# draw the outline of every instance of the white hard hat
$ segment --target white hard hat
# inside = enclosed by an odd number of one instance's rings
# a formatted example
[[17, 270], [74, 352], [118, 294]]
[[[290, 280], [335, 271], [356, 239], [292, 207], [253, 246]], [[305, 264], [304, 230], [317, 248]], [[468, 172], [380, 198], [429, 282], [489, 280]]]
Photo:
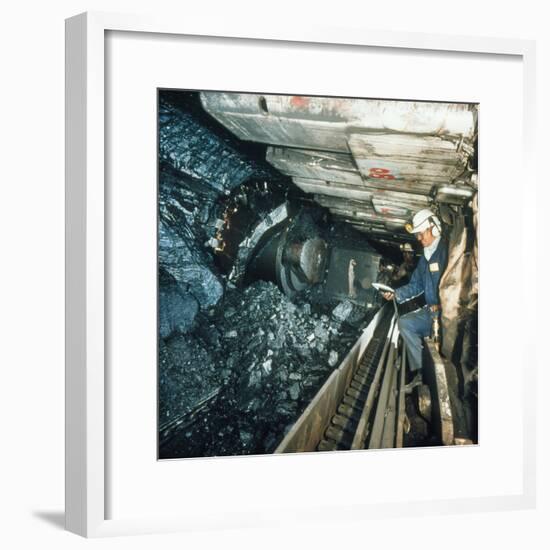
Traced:
[[437, 234], [439, 234], [441, 230], [441, 223], [438, 217], [429, 209], [422, 209], [415, 214], [412, 221], [412, 224], [406, 224], [405, 229], [410, 233], [418, 233], [422, 232], [431, 227], [435, 227]]
[[414, 252], [413, 248], [411, 244], [407, 242], [407, 243], [400, 244], [400, 247], [401, 251], [406, 252]]

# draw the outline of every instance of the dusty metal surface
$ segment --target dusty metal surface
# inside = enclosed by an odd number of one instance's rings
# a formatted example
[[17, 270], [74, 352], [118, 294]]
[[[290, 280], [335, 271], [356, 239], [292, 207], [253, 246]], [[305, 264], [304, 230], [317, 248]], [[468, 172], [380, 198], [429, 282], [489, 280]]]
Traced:
[[405, 389], [406, 355], [405, 347], [402, 348], [401, 361], [399, 373], [398, 393], [397, 408], [398, 406], [397, 419], [397, 425], [396, 432], [395, 447], [402, 448], [403, 446], [405, 428], [406, 408], [405, 398], [406, 400]]
[[369, 202], [372, 198], [373, 193], [365, 186], [341, 182], [311, 178], [293, 177], [294, 183], [304, 191], [311, 194], [324, 195], [331, 197], [335, 197], [346, 198]]
[[[388, 354], [384, 367], [383, 378], [380, 389], [368, 444], [369, 449], [389, 448], [395, 446], [395, 397], [394, 388], [396, 388], [397, 376], [396, 362], [397, 358], [397, 348], [399, 336], [399, 331], [396, 322], [391, 336]], [[368, 418], [370, 415], [366, 409], [363, 414], [363, 418]]]
[[439, 136], [463, 136], [467, 139], [473, 139], [476, 113], [466, 104], [411, 102], [388, 100], [360, 100], [349, 98], [339, 98], [283, 95], [201, 92], [201, 100], [206, 110], [242, 139], [300, 148], [311, 146], [316, 149], [347, 152], [347, 142], [344, 132], [337, 132], [338, 128], [367, 128], [375, 132], [432, 134]]
[[340, 299], [349, 299], [359, 304], [374, 303], [375, 297], [375, 292], [372, 288], [372, 283], [376, 282], [379, 271], [381, 256], [366, 246], [361, 248], [355, 247], [349, 246], [343, 246], [331, 249], [326, 278], [325, 287], [332, 295]]
[[[241, 139], [268, 144], [266, 159], [284, 174], [292, 177], [295, 184], [332, 212], [337, 218], [350, 223], [361, 230], [396, 239], [404, 235], [404, 221], [416, 211], [434, 202], [462, 204], [476, 193], [469, 162], [473, 155], [477, 129], [477, 106], [470, 104], [415, 102], [384, 100], [203, 92], [200, 97], [204, 108], [221, 123]], [[358, 201], [361, 206], [346, 204], [348, 200]]]
[[349, 138], [349, 147], [361, 173], [371, 186], [408, 191], [415, 190], [429, 195], [434, 183], [450, 183], [462, 173], [471, 152], [460, 148], [461, 138], [445, 139], [436, 136], [412, 134], [373, 134], [366, 131], [360, 133], [350, 133]]
[[431, 420], [443, 445], [467, 445], [477, 441], [477, 427], [475, 417], [472, 413], [471, 404], [462, 394], [460, 378], [457, 367], [446, 358], [442, 356], [437, 347], [430, 339], [425, 339], [426, 361], [425, 371], [427, 375], [431, 391]]
[[393, 332], [396, 328], [395, 318], [393, 318], [388, 333], [388, 337], [383, 351], [379, 360], [374, 379], [371, 385], [361, 413], [361, 417], [356, 430], [352, 444], [352, 449], [364, 449], [369, 432], [370, 426], [370, 417], [378, 395], [380, 382], [386, 365]]
[[327, 246], [325, 241], [317, 237], [315, 238], [306, 240], [305, 242], [295, 243], [291, 244], [287, 249], [287, 259], [296, 266], [300, 268], [300, 271], [309, 283], [317, 283], [321, 281], [324, 274], [325, 265], [327, 260]]
[[396, 447], [397, 429], [397, 411], [399, 394], [398, 393], [398, 382], [399, 373], [398, 366], [396, 363], [395, 366], [390, 367], [392, 374], [392, 381], [388, 398], [385, 415], [384, 423], [384, 427], [381, 444], [381, 448], [392, 448]]
[[435, 343], [428, 338], [424, 341], [427, 360], [425, 364], [425, 370], [428, 374], [433, 395], [432, 402], [432, 419], [440, 440], [443, 445], [453, 445], [455, 434], [453, 418], [453, 413], [445, 363], [444, 359], [439, 352]]
[[283, 173], [298, 178], [310, 178], [339, 183], [346, 183], [352, 186], [362, 186], [362, 177], [355, 164], [352, 156], [347, 153], [338, 153], [326, 151], [319, 151], [278, 147], [267, 147], [266, 159]]
[[432, 402], [430, 389], [428, 385], [423, 384], [417, 387], [417, 393], [418, 409], [421, 417], [430, 423], [432, 416]]

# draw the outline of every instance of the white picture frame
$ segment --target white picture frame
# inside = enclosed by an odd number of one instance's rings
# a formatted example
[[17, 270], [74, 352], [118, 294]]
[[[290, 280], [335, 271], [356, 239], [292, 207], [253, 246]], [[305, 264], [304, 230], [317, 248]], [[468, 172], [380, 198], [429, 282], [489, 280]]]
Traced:
[[[107, 32], [155, 33], [159, 35], [193, 35], [196, 39], [218, 37], [224, 40], [281, 41], [289, 43], [312, 43], [349, 47], [384, 48], [411, 51], [437, 51], [443, 55], [452, 53], [489, 54], [518, 57], [522, 63], [523, 93], [523, 178], [526, 186], [535, 185], [532, 171], [535, 127], [535, 44], [530, 41], [475, 37], [464, 37], [375, 31], [353, 28], [298, 28], [250, 27], [243, 21], [228, 22], [221, 27], [211, 21], [186, 23], [165, 19], [101, 13], [85, 13], [66, 20], [66, 346], [66, 529], [83, 536], [92, 537], [245, 525], [273, 524], [288, 521], [326, 521], [336, 508], [306, 511], [299, 517], [280, 508], [261, 520], [251, 516], [237, 523], [233, 515], [223, 522], [219, 518], [151, 517], [106, 519], [106, 487], [111, 482], [105, 468], [106, 440], [105, 332], [106, 328], [106, 247], [109, 236], [106, 231], [105, 152], [105, 78], [105, 41]], [[513, 495], [416, 501], [413, 512], [409, 502], [386, 502], [348, 509], [339, 505], [340, 511], [357, 520], [364, 513], [387, 516], [410, 514], [440, 513], [442, 505], [447, 512], [523, 509], [535, 506], [535, 407], [534, 368], [535, 347], [529, 347], [523, 356], [523, 479], [521, 492]], [[536, 224], [536, 218], [522, 218], [523, 238]], [[521, 275], [527, 282], [535, 270], [533, 263], [524, 262]], [[265, 467], [270, 468], [273, 462], [265, 462]]]

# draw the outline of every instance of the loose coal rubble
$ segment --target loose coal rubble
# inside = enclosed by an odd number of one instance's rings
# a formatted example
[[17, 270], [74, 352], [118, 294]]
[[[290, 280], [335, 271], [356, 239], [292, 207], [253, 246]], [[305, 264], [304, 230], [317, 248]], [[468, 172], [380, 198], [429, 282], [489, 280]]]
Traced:
[[[272, 284], [260, 280], [242, 291], [237, 289], [227, 292], [222, 304], [208, 316], [203, 317], [191, 333], [174, 337], [161, 342], [160, 389], [161, 458], [202, 456], [256, 454], [272, 452], [335, 367], [339, 365], [372, 315], [352, 304], [337, 307], [332, 313], [310, 303], [294, 304]], [[215, 397], [204, 411], [186, 428], [169, 434], [166, 440], [162, 441], [162, 425], [189, 410], [205, 396], [213, 393]], [[359, 323], [358, 309], [362, 310], [363, 316]], [[353, 317], [354, 325], [347, 322], [347, 317]]]

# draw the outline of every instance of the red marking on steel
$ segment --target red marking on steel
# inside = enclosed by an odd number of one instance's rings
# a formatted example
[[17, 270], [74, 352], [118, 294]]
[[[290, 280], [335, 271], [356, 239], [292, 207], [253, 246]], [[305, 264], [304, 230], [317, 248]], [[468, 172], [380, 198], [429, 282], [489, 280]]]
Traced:
[[291, 104], [293, 107], [300, 108], [306, 108], [309, 102], [309, 98], [301, 96], [293, 96], [291, 99]]
[[381, 212], [384, 214], [388, 214], [390, 213], [390, 209], [388, 208], [381, 208]]
[[389, 169], [381, 168], [370, 168], [369, 171], [369, 177], [373, 178], [382, 179], [394, 180], [395, 176], [391, 174]]

